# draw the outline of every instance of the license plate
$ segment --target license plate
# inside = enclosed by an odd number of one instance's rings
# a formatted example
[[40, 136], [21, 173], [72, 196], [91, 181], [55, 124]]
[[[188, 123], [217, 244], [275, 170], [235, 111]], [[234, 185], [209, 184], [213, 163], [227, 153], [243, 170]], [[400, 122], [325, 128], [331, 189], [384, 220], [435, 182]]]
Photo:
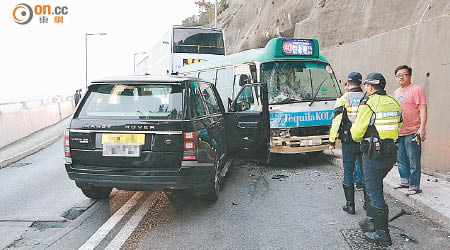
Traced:
[[145, 134], [102, 134], [102, 144], [114, 144], [118, 143], [127, 144], [131, 144], [144, 145], [145, 143]]
[[300, 145], [301, 146], [314, 146], [321, 145], [321, 139], [313, 139], [311, 140], [301, 140]]
[[133, 157], [139, 157], [141, 152], [141, 145], [145, 145], [145, 134], [102, 134], [102, 139], [103, 149], [102, 156], [112, 156]]
[[105, 143], [104, 145], [103, 143], [103, 148], [102, 155], [105, 156], [113, 156], [132, 157], [139, 157], [141, 152], [141, 145], [135, 144], [112, 143], [111, 143]]

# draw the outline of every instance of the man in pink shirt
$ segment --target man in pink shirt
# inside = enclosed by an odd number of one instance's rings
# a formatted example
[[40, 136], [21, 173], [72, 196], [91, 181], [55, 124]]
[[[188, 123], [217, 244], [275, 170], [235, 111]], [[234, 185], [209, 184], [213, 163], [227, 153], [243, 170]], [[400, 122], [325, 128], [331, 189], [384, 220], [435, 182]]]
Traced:
[[399, 137], [397, 163], [400, 176], [402, 182], [395, 188], [409, 188], [408, 194], [413, 195], [421, 192], [420, 186], [421, 168], [421, 141], [425, 140], [426, 132], [425, 128], [427, 119], [427, 112], [426, 99], [424, 91], [420, 86], [411, 83], [412, 70], [408, 65], [403, 65], [396, 68], [395, 75], [398, 83], [400, 87], [394, 91], [394, 96], [401, 106], [402, 112], [403, 125], [399, 132]]

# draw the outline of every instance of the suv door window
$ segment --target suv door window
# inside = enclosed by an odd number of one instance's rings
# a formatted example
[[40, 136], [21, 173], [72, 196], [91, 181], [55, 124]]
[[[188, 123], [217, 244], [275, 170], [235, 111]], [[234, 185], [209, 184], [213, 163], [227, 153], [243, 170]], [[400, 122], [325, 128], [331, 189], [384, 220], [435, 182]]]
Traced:
[[206, 112], [205, 107], [203, 104], [202, 96], [200, 86], [198, 86], [202, 83], [194, 82], [192, 84], [191, 82], [189, 86], [190, 90], [190, 98], [191, 114], [193, 118], [201, 117], [202, 116], [206, 115]]
[[220, 95], [221, 96], [223, 105], [227, 108], [228, 106], [228, 98], [234, 99], [233, 90], [233, 70], [232, 66], [227, 68], [219, 69], [217, 72], [216, 88]]
[[211, 87], [209, 84], [200, 83], [200, 85], [199, 86], [206, 105], [208, 109], [210, 114], [213, 114], [221, 112], [220, 111], [217, 100]]
[[249, 75], [243, 74], [236, 74], [234, 78], [233, 90], [234, 94], [233, 96], [237, 95], [242, 88], [245, 84], [251, 83], [251, 79]]
[[236, 99], [235, 103], [235, 107], [236, 111], [243, 111], [248, 110], [257, 111], [261, 111], [261, 105], [259, 99], [259, 94], [260, 88], [256, 87], [257, 86], [246, 85], [242, 90], [239, 95]]

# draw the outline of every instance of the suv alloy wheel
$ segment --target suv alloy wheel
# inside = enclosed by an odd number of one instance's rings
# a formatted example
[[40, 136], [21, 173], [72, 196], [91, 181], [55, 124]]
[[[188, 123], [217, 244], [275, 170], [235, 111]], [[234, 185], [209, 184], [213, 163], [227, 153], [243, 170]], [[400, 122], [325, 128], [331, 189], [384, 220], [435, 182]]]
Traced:
[[95, 199], [104, 199], [109, 198], [109, 195], [112, 190], [112, 188], [102, 187], [91, 186], [89, 187], [85, 187], [81, 188], [82, 191], [84, 195], [90, 198]]
[[202, 195], [200, 198], [203, 200], [212, 202], [216, 202], [218, 199], [219, 194], [220, 190], [221, 179], [220, 172], [220, 167], [221, 163], [219, 159], [219, 155], [221, 154], [217, 154], [214, 168], [215, 172], [214, 179], [210, 180], [205, 190], [207, 194]]

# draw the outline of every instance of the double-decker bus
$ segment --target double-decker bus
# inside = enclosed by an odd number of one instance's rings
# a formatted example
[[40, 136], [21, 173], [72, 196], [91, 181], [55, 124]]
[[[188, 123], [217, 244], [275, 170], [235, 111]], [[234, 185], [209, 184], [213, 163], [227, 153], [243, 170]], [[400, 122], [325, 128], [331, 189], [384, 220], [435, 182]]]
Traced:
[[145, 58], [136, 65], [136, 69], [137, 74], [163, 75], [168, 74], [177, 74], [180, 69], [185, 65], [217, 58], [225, 55], [224, 35], [222, 29], [218, 28], [191, 27], [177, 26], [172, 26], [170, 30], [163, 36], [147, 54]]
[[[328, 148], [328, 136], [334, 112], [334, 105], [336, 98], [342, 94], [331, 66], [325, 58], [320, 55], [318, 41], [314, 39], [295, 39], [275, 38], [270, 40], [264, 48], [250, 50], [226, 56], [219, 59], [194, 64], [183, 67], [179, 74], [187, 76], [198, 77], [215, 84], [230, 117], [236, 126], [234, 134], [231, 139], [236, 150], [248, 150], [252, 147], [262, 148], [259, 144], [265, 142], [261, 138], [268, 137], [266, 143], [267, 151], [273, 153], [289, 154], [305, 152], [320, 152]], [[265, 116], [269, 125], [264, 125]]]

